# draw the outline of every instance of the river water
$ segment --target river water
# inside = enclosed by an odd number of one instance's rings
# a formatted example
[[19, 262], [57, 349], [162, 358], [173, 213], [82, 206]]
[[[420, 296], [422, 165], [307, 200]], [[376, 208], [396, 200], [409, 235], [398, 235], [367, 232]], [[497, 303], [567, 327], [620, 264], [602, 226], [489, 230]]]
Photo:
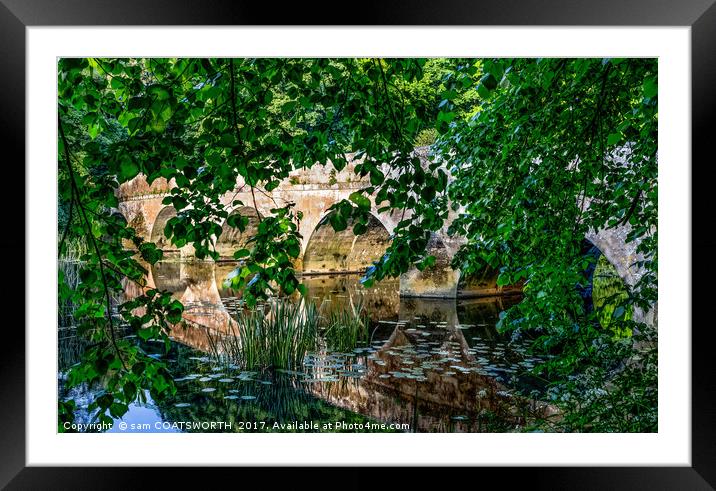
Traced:
[[[165, 399], [132, 404], [126, 414], [108, 432], [243, 431], [309, 431], [496, 432], [519, 431], [536, 415], [545, 415], [550, 406], [538, 402], [544, 391], [528, 371], [541, 361], [528, 353], [529, 340], [498, 333], [495, 326], [501, 312], [519, 300], [519, 296], [448, 300], [399, 297], [397, 280], [385, 281], [367, 290], [359, 283], [359, 275], [331, 275], [303, 276], [302, 281], [308, 289], [307, 300], [314, 302], [320, 312], [361, 307], [370, 319], [368, 340], [356, 346], [331, 347], [321, 342], [318, 349], [306, 353], [301, 366], [294, 370], [249, 371], [211, 355], [212, 333], [223, 333], [238, 304], [233, 292], [223, 288], [222, 280], [235, 264], [223, 263], [165, 261], [152, 268], [152, 280], [158, 288], [169, 290], [186, 305], [185, 317], [192, 325], [175, 330], [167, 360], [178, 389], [176, 395]], [[91, 416], [84, 411], [97, 389], [84, 387], [67, 390], [60, 384], [60, 396], [78, 403], [77, 422], [89, 421]], [[80, 351], [60, 335], [60, 351], [72, 362]], [[164, 345], [149, 343], [143, 347], [154, 354], [163, 353]], [[532, 393], [532, 397], [518, 396], [516, 388], [521, 394]]]

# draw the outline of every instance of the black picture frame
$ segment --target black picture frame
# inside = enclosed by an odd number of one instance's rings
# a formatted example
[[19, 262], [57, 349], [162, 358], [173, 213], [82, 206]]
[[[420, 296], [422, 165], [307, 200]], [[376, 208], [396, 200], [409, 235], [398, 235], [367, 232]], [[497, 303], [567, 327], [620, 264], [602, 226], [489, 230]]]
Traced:
[[[707, 282], [716, 274], [713, 259], [716, 242], [707, 232], [713, 222], [708, 178], [699, 177], [713, 160], [708, 123], [716, 107], [716, 0], [651, 1], [647, 0], [517, 0], [482, 2], [461, 1], [361, 2], [348, 16], [340, 11], [338, 3], [323, 5], [319, 2], [272, 5], [225, 0], [204, 1], [138, 0], [0, 0], [0, 58], [3, 68], [0, 78], [0, 135], [4, 156], [14, 155], [14, 161], [7, 157], [3, 171], [5, 179], [31, 186], [24, 178], [25, 141], [25, 28], [29, 26], [128, 25], [283, 25], [298, 23], [317, 25], [376, 24], [381, 25], [640, 26], [691, 26], [692, 107], [692, 164], [684, 162], [684, 172], [692, 172], [692, 261], [699, 260], [699, 274], [691, 277], [692, 304], [685, 307], [684, 326], [668, 326], [688, 329], [689, 318], [692, 324], [692, 467], [595, 468], [484, 469], [485, 474], [524, 478], [533, 489], [714, 489], [716, 485], [716, 386], [710, 354], [711, 325], [693, 314], [708, 303], [710, 292]], [[3, 376], [0, 392], [0, 485], [15, 489], [96, 489], [137, 487], [137, 477], [133, 468], [94, 468], [26, 467], [25, 364], [25, 336], [17, 323], [6, 327], [3, 338], [7, 346], [0, 360]], [[0, 241], [5, 258], [23, 255], [25, 215], [17, 210], [19, 197], [5, 195], [4, 209], [15, 210], [7, 217], [19, 241]], [[166, 486], [173, 479], [186, 483], [204, 478], [197, 468], [161, 472]], [[31, 281], [18, 271], [14, 276], [25, 280], [6, 285], [5, 299], [14, 298]], [[353, 468], [342, 474], [345, 482], [356, 482], [360, 470]], [[231, 469], [214, 469], [211, 477], [222, 478]], [[17, 175], [9, 177], [12, 168]]]

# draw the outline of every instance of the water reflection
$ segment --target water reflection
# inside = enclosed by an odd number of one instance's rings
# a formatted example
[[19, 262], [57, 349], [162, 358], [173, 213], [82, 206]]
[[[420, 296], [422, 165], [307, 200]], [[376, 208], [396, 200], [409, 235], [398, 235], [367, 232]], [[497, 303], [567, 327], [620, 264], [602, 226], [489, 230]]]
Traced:
[[[413, 431], [508, 431], [522, 425], [540, 409], [533, 402], [521, 400], [510, 393], [510, 387], [526, 384], [521, 375], [535, 361], [526, 356], [526, 346], [508, 342], [493, 330], [501, 307], [498, 300], [483, 299], [464, 304], [457, 310], [455, 304], [447, 301], [410, 299], [401, 301], [399, 321], [379, 321], [370, 346], [354, 350], [359, 356], [347, 369], [342, 359], [345, 355], [327, 352], [313, 355], [306, 364], [318, 368], [316, 375], [318, 382], [312, 388], [313, 393], [337, 406], [382, 420], [409, 424]], [[354, 377], [340, 376], [347, 371], [358, 375]]]
[[[552, 410], [549, 406], [515, 396], [514, 388], [540, 389], [528, 372], [539, 360], [529, 356], [526, 341], [513, 340], [498, 333], [495, 328], [500, 313], [520, 297], [497, 297], [455, 301], [399, 297], [398, 280], [385, 281], [369, 289], [362, 288], [358, 275], [314, 275], [301, 278], [307, 289], [307, 299], [315, 303], [323, 316], [341, 310], [362, 308], [370, 320], [368, 341], [345, 351], [330, 349], [324, 340], [319, 340], [318, 349], [307, 354], [300, 369], [267, 373], [246, 372], [230, 363], [219, 363], [210, 357], [217, 336], [233, 332], [233, 317], [240, 306], [240, 299], [223, 285], [223, 278], [237, 266], [235, 262], [182, 261], [171, 258], [152, 267], [149, 286], [167, 289], [184, 303], [186, 326], [175, 328], [169, 361], [178, 389], [176, 398], [154, 402], [152, 417], [145, 406], [141, 415], [130, 412], [125, 418], [155, 418], [159, 421], [189, 420], [256, 421], [278, 422], [285, 425], [300, 420], [323, 422], [333, 420], [398, 423], [406, 425], [402, 430], [428, 432], [463, 431], [511, 431], [523, 425], [536, 415], [545, 415]], [[288, 431], [282, 428], [235, 428], [231, 431]]]
[[351, 274], [349, 275], [322, 275], [306, 276], [302, 277], [302, 283], [306, 285], [308, 292], [307, 298], [314, 302], [321, 311], [327, 314], [332, 311], [347, 309], [356, 310], [359, 306], [363, 308], [372, 320], [396, 320], [400, 310], [399, 279], [388, 279], [377, 284], [373, 288], [365, 289], [359, 282], [359, 275]]
[[165, 256], [166, 260], [157, 263], [151, 266], [152, 281], [157, 289], [164, 290], [171, 292], [174, 298], [180, 298], [187, 286], [182, 280], [181, 273], [181, 268], [183, 264], [178, 253], [165, 252]]

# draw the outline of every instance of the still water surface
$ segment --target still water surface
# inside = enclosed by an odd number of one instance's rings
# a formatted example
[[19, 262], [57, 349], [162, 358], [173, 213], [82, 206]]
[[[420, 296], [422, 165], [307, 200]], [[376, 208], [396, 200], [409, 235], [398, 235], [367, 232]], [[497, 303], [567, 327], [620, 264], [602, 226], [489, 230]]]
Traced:
[[[537, 410], [545, 410], [537, 401], [543, 390], [527, 372], [540, 360], [528, 354], [529, 341], [499, 334], [495, 327], [501, 311], [518, 301], [520, 297], [496, 297], [462, 300], [399, 298], [397, 280], [385, 281], [368, 290], [360, 285], [358, 275], [306, 276], [302, 280], [321, 313], [362, 306], [371, 320], [369, 341], [352, 349], [335, 350], [320, 342], [318, 351], [307, 353], [300, 369], [259, 372], [246, 370], [227, 362], [217, 362], [210, 354], [211, 339], [225, 329], [238, 304], [234, 293], [222, 287], [222, 280], [235, 264], [161, 262], [152, 268], [152, 279], [158, 288], [167, 289], [186, 306], [185, 316], [193, 325], [175, 330], [168, 363], [178, 389], [173, 398], [131, 405], [127, 414], [108, 432], [245, 431], [351, 431], [471, 432], [519, 430]], [[60, 397], [75, 399], [80, 409], [91, 401], [94, 392], [84, 387], [68, 391], [60, 387]], [[536, 399], [529, 400], [515, 395], [515, 388], [533, 392]], [[150, 343], [144, 348], [159, 355], [164, 345]], [[79, 410], [78, 421], [89, 420], [89, 415]]]

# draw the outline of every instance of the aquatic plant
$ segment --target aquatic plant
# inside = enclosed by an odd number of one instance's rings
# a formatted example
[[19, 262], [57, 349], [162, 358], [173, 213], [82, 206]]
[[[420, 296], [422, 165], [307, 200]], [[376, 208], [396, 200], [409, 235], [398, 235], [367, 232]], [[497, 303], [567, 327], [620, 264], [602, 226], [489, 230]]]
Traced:
[[362, 346], [367, 344], [369, 340], [369, 329], [370, 321], [364, 309], [362, 299], [355, 306], [351, 305], [350, 308], [340, 309], [333, 309], [329, 311], [321, 317], [322, 323], [322, 334], [328, 348], [338, 351], [349, 351], [360, 345]]
[[318, 336], [318, 314], [316, 306], [310, 302], [294, 303], [288, 300], [277, 300], [250, 310], [239, 311], [235, 318], [236, 324], [231, 327], [230, 335], [210, 337], [212, 345], [212, 353], [216, 357], [248, 369], [281, 368], [286, 369], [294, 368], [300, 365], [306, 352], [314, 347]]

